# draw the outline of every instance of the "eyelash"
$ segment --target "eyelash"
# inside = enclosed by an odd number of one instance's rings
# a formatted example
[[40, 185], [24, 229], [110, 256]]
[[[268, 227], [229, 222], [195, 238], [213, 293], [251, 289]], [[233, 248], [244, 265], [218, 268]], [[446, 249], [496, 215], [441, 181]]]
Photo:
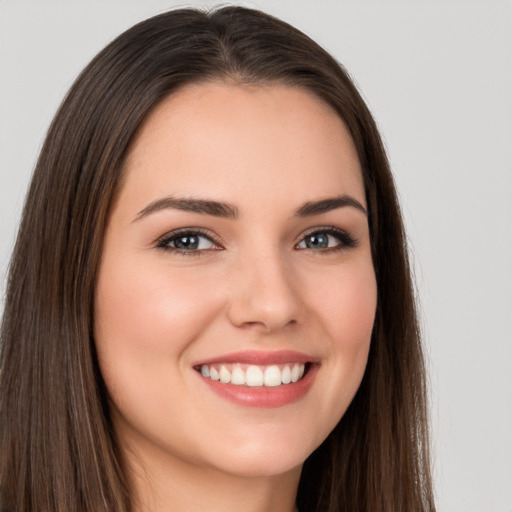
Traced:
[[222, 247], [219, 241], [215, 240], [215, 238], [204, 230], [200, 228], [184, 228], [165, 235], [157, 242], [156, 246], [161, 249], [185, 256], [200, 256], [205, 250], [197, 249], [189, 250], [172, 247], [169, 244], [178, 239], [188, 236], [202, 237], [207, 239], [220, 248], [216, 249], [207, 249], [210, 251], [220, 250]]
[[[222, 249], [222, 245], [211, 234], [200, 228], [183, 228], [166, 235], [157, 241], [156, 247], [177, 254], [187, 256], [199, 256], [206, 251], [214, 251]], [[315, 235], [324, 235], [333, 236], [341, 242], [333, 247], [329, 247], [317, 250], [309, 248], [303, 248], [299, 250], [308, 250], [324, 254], [331, 253], [354, 248], [357, 246], [357, 241], [348, 232], [332, 226], [326, 226], [324, 227], [318, 227], [302, 236], [301, 240], [295, 245], [295, 248], [308, 237]], [[194, 249], [188, 250], [169, 246], [174, 241], [188, 236], [191, 237], [201, 237], [205, 238], [218, 247], [213, 249]]]
[[328, 247], [320, 250], [308, 249], [314, 252], [321, 252], [322, 254], [342, 251], [343, 250], [355, 248], [357, 245], [357, 240], [347, 232], [333, 226], [327, 226], [323, 227], [317, 227], [303, 235], [299, 243], [303, 242], [308, 237], [321, 234], [335, 237], [341, 242], [333, 247]]

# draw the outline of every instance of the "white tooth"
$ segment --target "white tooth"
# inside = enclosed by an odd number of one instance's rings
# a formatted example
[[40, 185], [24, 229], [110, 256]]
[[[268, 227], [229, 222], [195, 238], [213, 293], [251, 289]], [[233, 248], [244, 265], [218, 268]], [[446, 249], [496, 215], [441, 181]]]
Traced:
[[299, 379], [300, 370], [299, 368], [299, 364], [295, 364], [291, 372], [291, 381], [294, 383], [298, 381]]
[[246, 383], [245, 380], [245, 372], [238, 366], [233, 369], [231, 376], [231, 383], [234, 384], [239, 385], [243, 385]]
[[282, 371], [281, 374], [281, 380], [283, 384], [289, 384], [291, 381], [291, 371], [289, 366], [285, 366]]
[[231, 374], [228, 369], [224, 366], [221, 366], [219, 373], [219, 377], [221, 382], [226, 383], [230, 383], [231, 381]]
[[210, 375], [209, 369], [207, 365], [202, 365], [201, 368], [201, 373], [203, 377], [207, 377], [207, 379]]
[[277, 365], [268, 366], [265, 370], [264, 375], [264, 385], [271, 387], [279, 386], [281, 383], [281, 371]]
[[299, 369], [299, 379], [301, 379], [303, 377], [305, 369], [305, 364], [300, 364]]
[[247, 368], [246, 373], [246, 382], [248, 386], [255, 387], [261, 387], [263, 384], [263, 373], [259, 367], [252, 365]]
[[218, 380], [220, 379], [219, 372], [213, 367], [211, 367], [210, 372], [210, 378], [213, 380]]

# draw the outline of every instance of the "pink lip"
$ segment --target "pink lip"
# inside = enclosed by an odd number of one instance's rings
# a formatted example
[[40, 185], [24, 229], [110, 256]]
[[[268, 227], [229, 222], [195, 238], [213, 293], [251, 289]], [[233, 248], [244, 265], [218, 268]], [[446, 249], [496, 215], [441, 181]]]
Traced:
[[204, 364], [208, 365], [224, 363], [235, 363], [261, 365], [282, 364], [290, 362], [309, 363], [307, 372], [302, 379], [297, 382], [274, 387], [251, 387], [224, 383], [203, 377], [200, 373], [196, 372], [199, 378], [216, 394], [239, 405], [264, 408], [278, 408], [296, 402], [308, 392], [313, 383], [320, 366], [318, 359], [295, 351], [260, 352], [256, 351], [247, 351], [245, 352], [233, 353], [199, 362], [193, 365], [197, 369]]
[[256, 351], [247, 351], [231, 353], [213, 358], [199, 361], [193, 364], [194, 368], [205, 364], [208, 365], [226, 363], [235, 363], [259, 365], [264, 365], [281, 364], [294, 362], [301, 363], [318, 363], [318, 358], [296, 351], [286, 350], [281, 351], [268, 352]]

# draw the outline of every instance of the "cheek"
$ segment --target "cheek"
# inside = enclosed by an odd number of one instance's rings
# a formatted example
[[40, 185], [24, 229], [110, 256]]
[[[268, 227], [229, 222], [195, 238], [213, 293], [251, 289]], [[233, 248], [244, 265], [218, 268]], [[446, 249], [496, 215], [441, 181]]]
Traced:
[[101, 372], [112, 396], [116, 390], [129, 389], [135, 381], [140, 388], [159, 380], [147, 377], [158, 377], [169, 383], [178, 372], [183, 352], [203, 331], [218, 311], [220, 300], [213, 294], [200, 293], [204, 282], [201, 275], [191, 276], [178, 271], [171, 272], [160, 265], [144, 266], [128, 261], [124, 264], [118, 258], [111, 266], [107, 260], [101, 267], [96, 289], [95, 306], [95, 340]]
[[97, 286], [95, 306], [96, 330], [105, 334], [102, 338], [113, 341], [120, 338], [124, 341], [132, 340], [144, 348], [146, 344], [155, 348], [161, 341], [167, 346], [172, 341], [176, 343], [186, 343], [194, 334], [194, 330], [200, 331], [204, 320], [205, 324], [217, 305], [215, 295], [201, 293], [200, 286], [205, 287], [201, 275], [191, 276], [176, 271], [172, 272], [153, 267], [149, 268], [128, 264], [125, 269], [119, 264], [114, 268], [106, 266], [101, 270]]
[[316, 316], [320, 319], [332, 342], [332, 350], [358, 353], [367, 350], [371, 336], [375, 316], [377, 296], [377, 287], [373, 267], [370, 262], [363, 265], [340, 267], [340, 271], [320, 282], [316, 281], [315, 293], [311, 300], [311, 304], [315, 304]]
[[102, 262], [96, 287], [94, 332], [99, 366], [108, 392], [118, 428], [154, 433], [163, 430], [162, 438], [175, 438], [180, 430], [180, 415], [175, 414], [176, 410], [186, 409], [188, 405], [183, 402], [189, 391], [182, 376], [187, 364], [186, 356], [188, 347], [206, 330], [221, 306], [219, 299], [214, 293], [204, 293], [204, 276], [199, 272], [194, 275], [176, 269], [172, 271], [164, 264], [141, 265], [141, 263], [114, 257]]
[[326, 346], [328, 351], [326, 359], [326, 372], [322, 375], [325, 379], [322, 394], [317, 397], [320, 410], [317, 417], [327, 417], [325, 435], [331, 431], [342, 417], [356, 393], [365, 372], [376, 308], [377, 290], [372, 264], [341, 267], [329, 280], [317, 281], [314, 296], [311, 301], [315, 303], [316, 315], [329, 342]]
[[360, 274], [356, 273], [346, 276], [337, 297], [332, 298], [332, 304], [338, 304], [338, 313], [331, 311], [329, 315], [330, 321], [329, 325], [332, 330], [335, 341], [333, 348], [337, 354], [336, 360], [340, 370], [340, 375], [350, 379], [354, 379], [356, 383], [354, 393], [359, 385], [365, 371], [375, 316], [377, 296], [376, 283], [372, 267], [371, 271], [367, 271]]

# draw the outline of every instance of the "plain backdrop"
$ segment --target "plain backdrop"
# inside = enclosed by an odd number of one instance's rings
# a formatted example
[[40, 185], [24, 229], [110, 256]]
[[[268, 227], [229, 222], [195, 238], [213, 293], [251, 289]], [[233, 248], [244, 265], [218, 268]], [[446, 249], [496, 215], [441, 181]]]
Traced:
[[[433, 451], [439, 512], [512, 512], [512, 138], [512, 2], [503, 0], [358, 1], [340, 0], [260, 0], [242, 3], [275, 14], [306, 32], [336, 56], [349, 70], [379, 123], [390, 157], [406, 218], [421, 305], [432, 392]], [[88, 1], [0, 0], [0, 292], [4, 293], [6, 272], [27, 185], [44, 135], [55, 110], [77, 74], [105, 44], [136, 22], [178, 5], [213, 6], [214, 2], [177, 2], [161, 0]]]

